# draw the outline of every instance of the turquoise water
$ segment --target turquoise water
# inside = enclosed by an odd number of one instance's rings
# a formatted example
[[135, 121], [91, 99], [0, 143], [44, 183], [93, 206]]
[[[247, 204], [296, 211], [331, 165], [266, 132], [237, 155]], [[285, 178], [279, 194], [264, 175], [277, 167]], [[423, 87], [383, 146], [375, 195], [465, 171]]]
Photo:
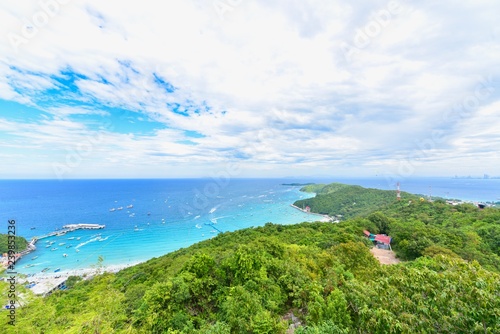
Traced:
[[[225, 232], [253, 226], [261, 226], [268, 222], [287, 224], [318, 220], [318, 216], [308, 215], [289, 206], [296, 200], [313, 195], [299, 192], [299, 187], [284, 186], [280, 183], [298, 182], [295, 180], [263, 179], [237, 179], [225, 180], [203, 179], [172, 179], [168, 180], [78, 180], [52, 181], [30, 180], [0, 181], [0, 219], [5, 222], [3, 233], [7, 233], [7, 221], [14, 219], [16, 223], [16, 233], [29, 239], [52, 232], [66, 224], [90, 223], [107, 225], [103, 230], [80, 230], [40, 240], [37, 244], [37, 250], [19, 261], [15, 268], [22, 273], [36, 273], [45, 268], [67, 270], [88, 268], [97, 264], [99, 255], [104, 258], [104, 265], [119, 265], [132, 264], [150, 259], [213, 237], [220, 231]], [[500, 199], [500, 180], [425, 178], [401, 180], [401, 190], [415, 193], [468, 200], [495, 201]], [[340, 182], [388, 190], [395, 189], [395, 179], [380, 178], [362, 178], [318, 180], [299, 180], [299, 182], [315, 182], [319, 183]], [[46, 247], [48, 241], [53, 241], [52, 246]]]
[[7, 219], [16, 219], [17, 234], [30, 238], [51, 232], [66, 224], [89, 223], [107, 225], [103, 230], [80, 230], [39, 240], [36, 245], [38, 249], [17, 262], [16, 269], [25, 274], [39, 272], [45, 268], [50, 268], [49, 273], [59, 267], [62, 271], [86, 268], [96, 265], [100, 255], [104, 258], [104, 265], [115, 265], [132, 264], [150, 259], [213, 237], [219, 233], [254, 226], [261, 226], [268, 222], [287, 224], [318, 220], [317, 216], [306, 214], [289, 206], [296, 200], [313, 195], [299, 192], [298, 187], [282, 186], [278, 180], [232, 180], [227, 184], [218, 184], [210, 180], [93, 180], [89, 181], [2, 181], [4, 188], [10, 187], [11, 196], [2, 196], [2, 215]]

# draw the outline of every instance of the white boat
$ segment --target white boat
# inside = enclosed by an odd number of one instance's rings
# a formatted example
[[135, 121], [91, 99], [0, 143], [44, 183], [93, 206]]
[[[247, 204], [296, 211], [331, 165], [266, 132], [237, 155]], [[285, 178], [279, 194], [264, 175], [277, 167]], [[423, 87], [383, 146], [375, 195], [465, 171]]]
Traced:
[[113, 208], [112, 208], [108, 211], [113, 212], [117, 209]]
[[62, 246], [66, 244], [63, 242], [58, 244], [60, 246]]
[[133, 208], [133, 205], [128, 205], [127, 207], [128, 209]]
[[63, 257], [67, 257], [68, 256], [65, 252], [65, 254], [63, 254]]
[[54, 251], [58, 249], [59, 248], [52, 248], [51, 251]]
[[123, 210], [123, 207], [119, 207], [115, 210]]
[[69, 237], [68, 240], [72, 240], [76, 238], [74, 237]]

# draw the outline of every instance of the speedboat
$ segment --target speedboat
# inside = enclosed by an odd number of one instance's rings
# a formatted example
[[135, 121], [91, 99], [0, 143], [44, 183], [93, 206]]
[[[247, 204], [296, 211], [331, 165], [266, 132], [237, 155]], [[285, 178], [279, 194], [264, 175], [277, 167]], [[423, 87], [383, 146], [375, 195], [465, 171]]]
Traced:
[[31, 260], [34, 260], [38, 258], [38, 256], [34, 256]]
[[59, 248], [52, 248], [51, 251], [54, 251], [58, 249]]
[[133, 208], [133, 205], [128, 205], [127, 207], [128, 209]]
[[112, 208], [108, 211], [113, 212], [117, 209], [113, 208]]
[[54, 272], [58, 272], [62, 269], [58, 268], [55, 270], [54, 271]]

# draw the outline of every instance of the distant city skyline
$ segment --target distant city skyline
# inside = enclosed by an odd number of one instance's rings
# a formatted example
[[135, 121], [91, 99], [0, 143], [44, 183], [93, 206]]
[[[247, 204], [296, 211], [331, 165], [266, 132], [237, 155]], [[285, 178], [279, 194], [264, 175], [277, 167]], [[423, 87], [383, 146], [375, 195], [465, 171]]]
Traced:
[[162, 178], [185, 177], [281, 177], [393, 176], [399, 178], [422, 176], [500, 176], [500, 62], [499, 1], [424, 1], [416, 3], [400, 0], [359, 3], [319, 0], [289, 1], [150, 1], [146, 3], [131, 1], [32, 0], [0, 5], [1, 38], [0, 50], [0, 178]]

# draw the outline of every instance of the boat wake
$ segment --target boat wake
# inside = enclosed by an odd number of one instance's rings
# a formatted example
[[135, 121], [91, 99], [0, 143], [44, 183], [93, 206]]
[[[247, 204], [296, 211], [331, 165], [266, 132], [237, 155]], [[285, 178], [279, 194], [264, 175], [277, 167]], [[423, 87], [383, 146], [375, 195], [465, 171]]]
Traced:
[[210, 219], [210, 220], [213, 224], [217, 224], [219, 219], [226, 218], [230, 216], [221, 216], [219, 217], [218, 217]]
[[98, 237], [95, 237], [76, 246], [75, 249], [79, 249], [79, 248], [84, 246], [85, 245], [89, 244], [89, 243], [98, 241], [102, 239], [100, 236], [96, 236]]

